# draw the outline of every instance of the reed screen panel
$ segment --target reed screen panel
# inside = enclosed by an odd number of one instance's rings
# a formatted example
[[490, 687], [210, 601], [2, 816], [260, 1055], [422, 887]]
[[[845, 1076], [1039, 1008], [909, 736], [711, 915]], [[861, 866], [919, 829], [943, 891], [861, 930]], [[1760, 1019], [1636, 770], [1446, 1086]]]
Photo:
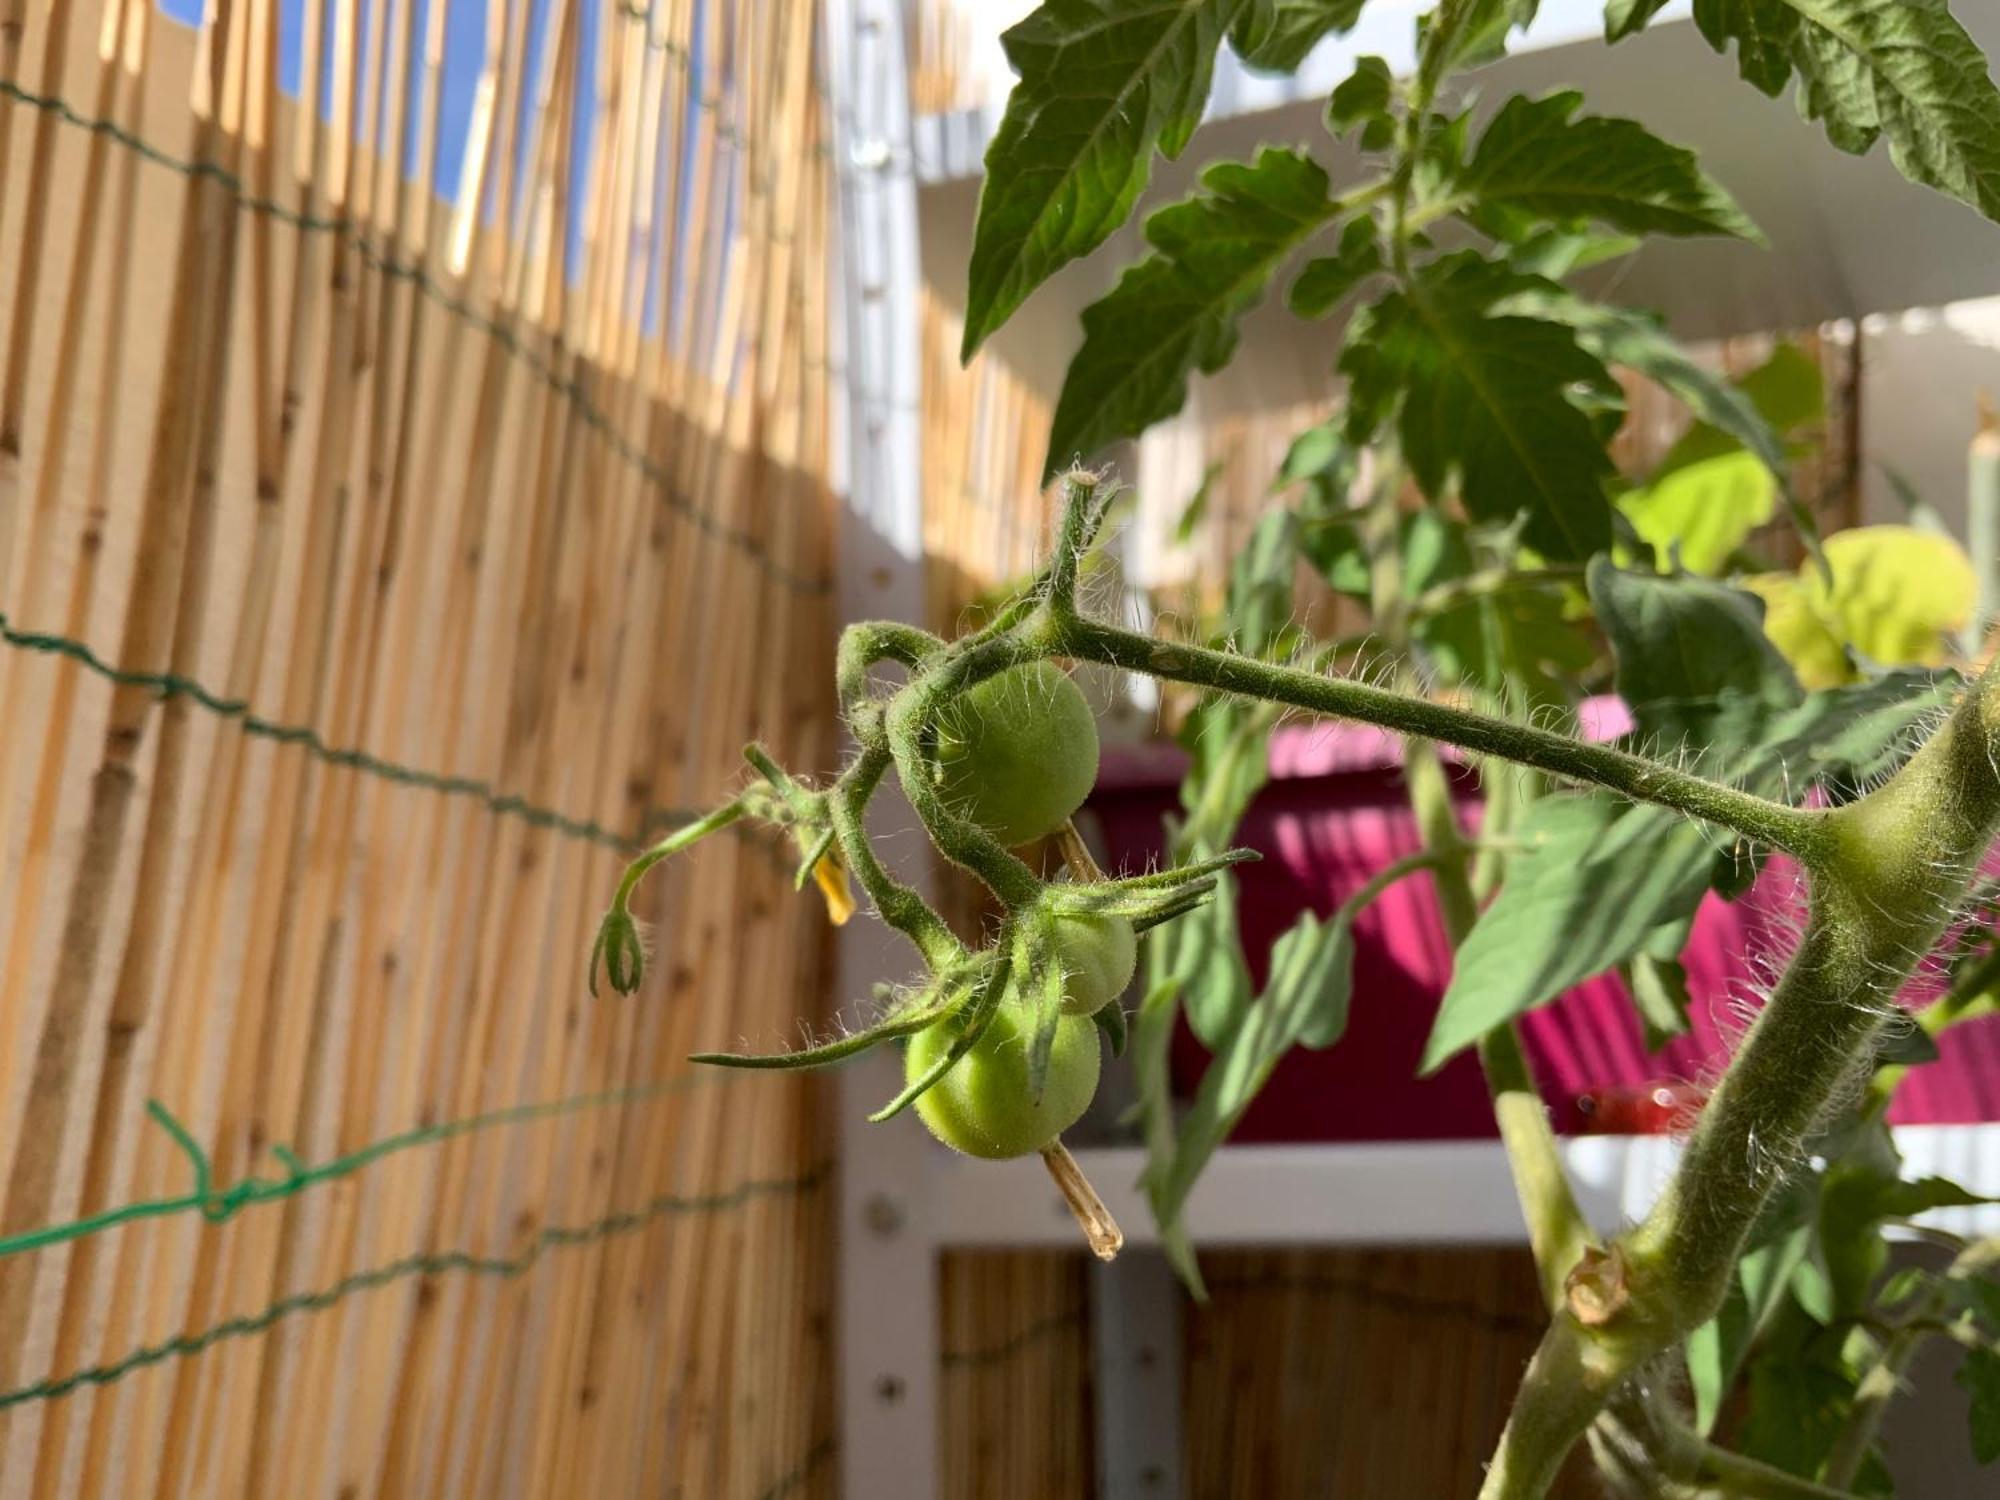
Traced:
[[583, 968], [597, 916], [627, 853], [729, 784], [753, 735], [800, 768], [831, 757], [828, 282], [832, 173], [810, 1], [215, 0], [192, 27], [140, 0], [0, 0], [0, 1269], [0, 1496], [813, 1495], [831, 1486], [828, 1138], [811, 1082], [692, 1073], [690, 1050], [781, 1040], [823, 1013], [824, 913], [793, 892], [788, 854], [749, 835], [712, 840], [649, 888], [657, 960], [641, 995], [588, 997]]

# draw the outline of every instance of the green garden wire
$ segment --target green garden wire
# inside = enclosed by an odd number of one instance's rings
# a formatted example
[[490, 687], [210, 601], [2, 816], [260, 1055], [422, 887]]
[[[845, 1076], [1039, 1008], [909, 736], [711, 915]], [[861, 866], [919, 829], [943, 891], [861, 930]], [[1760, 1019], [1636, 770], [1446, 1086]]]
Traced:
[[[18, 630], [0, 611], [0, 641], [27, 652], [68, 658], [115, 685], [144, 687], [156, 691], [163, 700], [183, 696], [223, 718], [234, 720], [249, 735], [300, 747], [327, 764], [356, 770], [400, 785], [479, 800], [495, 815], [516, 817], [536, 827], [626, 853], [639, 848], [653, 831], [694, 820], [702, 810], [658, 806], [645, 813], [638, 836], [627, 837], [594, 821], [580, 819], [513, 794], [503, 794], [483, 779], [445, 774], [375, 756], [358, 748], [330, 746], [311, 726], [284, 723], [253, 713], [246, 701], [222, 697], [198, 681], [175, 673], [130, 671], [104, 660], [87, 643], [61, 634]], [[780, 856], [789, 869], [789, 856]]]
[[591, 401], [578, 380], [563, 375], [551, 362], [525, 345], [511, 330], [439, 284], [419, 265], [392, 259], [344, 218], [306, 214], [252, 193], [240, 177], [211, 162], [190, 160], [165, 151], [109, 119], [83, 114], [59, 96], [36, 93], [11, 80], [0, 80], [0, 96], [55, 115], [59, 120], [108, 139], [145, 160], [191, 179], [209, 178], [221, 185], [245, 211], [261, 214], [304, 232], [330, 233], [351, 243], [364, 260], [390, 279], [407, 281], [420, 293], [495, 342], [572, 407], [580, 420], [603, 438], [609, 448], [658, 487], [667, 506], [685, 517], [705, 534], [745, 551], [761, 570], [786, 587], [811, 595], [831, 592], [831, 578], [801, 575], [770, 558], [761, 539], [721, 521], [675, 490], [667, 470], [617, 429], [607, 414]]
[[660, 1194], [638, 1208], [614, 1212], [580, 1225], [550, 1225], [538, 1232], [521, 1252], [512, 1256], [490, 1256], [461, 1251], [412, 1254], [371, 1269], [350, 1274], [324, 1289], [283, 1296], [258, 1312], [226, 1319], [201, 1331], [143, 1346], [118, 1360], [0, 1392], [0, 1410], [64, 1396], [84, 1386], [105, 1386], [149, 1366], [200, 1353], [219, 1342], [261, 1333], [290, 1316], [326, 1310], [350, 1296], [411, 1277], [455, 1273], [512, 1278], [528, 1273], [550, 1249], [581, 1247], [640, 1230], [665, 1217], [730, 1210], [760, 1197], [779, 1197], [810, 1192], [825, 1181], [831, 1164], [822, 1160], [795, 1177], [750, 1180], [724, 1192], [696, 1195]]
[[158, 1100], [147, 1100], [147, 1112], [189, 1159], [195, 1181], [192, 1191], [178, 1196], [140, 1200], [77, 1219], [0, 1238], [0, 1258], [82, 1238], [137, 1220], [196, 1213], [217, 1224], [248, 1206], [288, 1198], [318, 1184], [346, 1176], [390, 1155], [493, 1128], [652, 1099], [721, 1081], [709, 1074], [691, 1072], [650, 1084], [577, 1095], [546, 1102], [512, 1106], [395, 1134], [313, 1166], [302, 1162], [287, 1146], [273, 1145], [270, 1152], [287, 1168], [284, 1178], [247, 1177], [224, 1189], [214, 1187], [210, 1159], [187, 1130]]

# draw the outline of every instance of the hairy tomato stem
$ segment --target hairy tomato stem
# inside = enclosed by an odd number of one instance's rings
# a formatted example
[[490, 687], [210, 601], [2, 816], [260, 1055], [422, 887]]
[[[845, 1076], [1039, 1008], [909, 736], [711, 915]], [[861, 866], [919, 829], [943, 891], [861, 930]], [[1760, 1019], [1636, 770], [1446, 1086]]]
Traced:
[[[1612, 1314], [1588, 1330], [1560, 1311], [1536, 1360], [1503, 1437], [1486, 1500], [1539, 1495], [1552, 1474], [1550, 1444], [1572, 1425], [1581, 1391], [1603, 1405], [1630, 1371], [1662, 1352], [1716, 1312], [1757, 1215], [1802, 1157], [1809, 1134], [1859, 1079], [1900, 987], [1949, 924], [2000, 824], [2000, 663], [1975, 682], [1942, 727], [1893, 778], [1868, 796], [1826, 815], [1827, 845], [1813, 874], [1808, 919], [1802, 944], [1698, 1119], [1678, 1171], [1645, 1222], [1611, 1246]], [[1590, 1360], [1575, 1358], [1569, 1345], [1581, 1339]]]
[[894, 879], [876, 857], [865, 827], [866, 808], [891, 764], [890, 751], [881, 746], [866, 749], [835, 785], [828, 800], [829, 813], [842, 853], [884, 921], [909, 937], [934, 973], [966, 952], [940, 916], [912, 889]]
[[1829, 850], [1824, 813], [1787, 806], [1620, 750], [1397, 692], [1192, 645], [1170, 642], [1090, 620], [1049, 620], [1049, 651], [1237, 695], [1348, 719], [1490, 755], [1702, 818], [1789, 853], [1810, 867], [1819, 865]]
[[931, 775], [925, 734], [947, 702], [988, 677], [1040, 656], [1032, 642], [1008, 633], [991, 639], [980, 639], [949, 654], [924, 671], [891, 700], [885, 719], [888, 744], [903, 790], [940, 853], [979, 877], [1009, 910], [1033, 904], [1042, 889], [1041, 879], [992, 835], [955, 812], [945, 801]]

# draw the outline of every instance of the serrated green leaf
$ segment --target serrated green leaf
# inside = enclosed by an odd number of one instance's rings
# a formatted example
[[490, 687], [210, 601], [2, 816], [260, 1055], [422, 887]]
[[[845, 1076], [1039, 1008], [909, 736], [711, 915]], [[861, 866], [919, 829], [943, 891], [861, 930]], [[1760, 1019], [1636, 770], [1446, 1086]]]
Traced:
[[1234, 882], [1226, 878], [1218, 880], [1213, 900], [1160, 929], [1148, 938], [1149, 979], [1154, 986], [1167, 982], [1175, 984], [1193, 1032], [1211, 1050], [1222, 1045], [1237, 1027], [1253, 998], [1251, 981], [1238, 936]]
[[1734, 42], [1742, 76], [1773, 97], [1797, 74], [1799, 108], [1807, 118], [1819, 120], [1838, 149], [1860, 154], [1886, 136], [1893, 162], [1904, 175], [1975, 207], [1989, 219], [2000, 220], [2000, 98], [1979, 50], [1942, 0], [1695, 0], [1694, 17], [1705, 38], [1720, 52]]
[[[1713, 1428], [1724, 1401], [1739, 1376], [1751, 1347], [1782, 1305], [1793, 1275], [1811, 1247], [1812, 1225], [1787, 1219], [1753, 1236], [1753, 1246], [1741, 1257], [1727, 1297], [1717, 1316], [1688, 1339], [1689, 1369], [1695, 1398], [1697, 1431], [1706, 1436]], [[1802, 1202], [1796, 1211], [1803, 1216], [1808, 1206]]]
[[1752, 776], [1760, 791], [1776, 785], [1832, 784], [1833, 790], [1876, 784], [1899, 767], [1914, 749], [1918, 732], [1956, 698], [1961, 682], [1956, 673], [1889, 672], [1869, 681], [1812, 693], [1794, 709], [1773, 722], [1756, 756], [1753, 771], [1768, 765], [1776, 775]]
[[1467, 251], [1422, 266], [1406, 289], [1392, 292], [1356, 319], [1339, 366], [1350, 378], [1350, 435], [1363, 439], [1395, 413], [1403, 452], [1422, 489], [1436, 499], [1456, 477], [1466, 508], [1477, 519], [1505, 524], [1525, 509], [1524, 540], [1547, 558], [1582, 560], [1608, 547], [1611, 511], [1603, 487], [1612, 470], [1595, 424], [1570, 395], [1577, 386], [1614, 401], [1618, 389], [1603, 364], [1580, 348], [1573, 331], [1562, 323], [1493, 310], [1504, 299], [1554, 286]]
[[1670, 452], [1660, 471], [1740, 449], [1753, 453], [1776, 475], [1783, 476], [1789, 464], [1782, 436], [1813, 417], [1800, 414], [1803, 407], [1819, 408], [1819, 371], [1808, 361], [1808, 373], [1801, 377], [1795, 362], [1806, 358], [1790, 345], [1781, 345], [1768, 363], [1734, 386], [1698, 364], [1654, 316], [1639, 311], [1596, 304], [1563, 292], [1559, 300], [1543, 298], [1527, 302], [1523, 309], [1569, 323], [1577, 330], [1579, 341], [1601, 359], [1633, 370], [1660, 384], [1700, 421]]
[[1454, 957], [1453, 974], [1424, 1051], [1421, 1071], [1429, 1074], [1491, 1029], [1610, 967], [1639, 949], [1660, 924], [1689, 916], [1707, 888], [1712, 846], [1703, 830], [1658, 808], [1626, 808], [1599, 796], [1555, 796], [1536, 803], [1516, 835], [1523, 849], [1510, 860], [1507, 878]]
[[[1358, 124], [1364, 125], [1389, 119], [1394, 86], [1388, 63], [1379, 56], [1368, 55], [1358, 58], [1351, 75], [1335, 87], [1330, 96], [1327, 114], [1328, 125], [1336, 136], [1343, 135]], [[1365, 140], [1363, 144], [1370, 149], [1380, 149]]]
[[1287, 73], [1295, 70], [1320, 40], [1329, 35], [1344, 33], [1352, 28], [1367, 0], [1254, 0], [1238, 17], [1230, 32], [1230, 46], [1247, 66], [1260, 70]]
[[1559, 282], [1577, 271], [1631, 254], [1641, 247], [1642, 241], [1634, 236], [1550, 229], [1543, 229], [1511, 243], [1506, 248], [1507, 263], [1523, 273]]
[[[1151, 983], [1134, 1022], [1131, 1046], [1132, 1068], [1137, 1099], [1135, 1110], [1141, 1123], [1147, 1154], [1143, 1182], [1160, 1181], [1169, 1169], [1176, 1149], [1170, 1066], [1171, 1044], [1179, 1011], [1179, 990], [1172, 978]], [[1154, 1202], [1163, 1252], [1198, 1302], [1207, 1300], [1197, 1261], [1178, 1212], [1162, 1214]]]
[[1315, 928], [1303, 919], [1279, 939], [1273, 950], [1272, 971], [1265, 988], [1265, 1002], [1296, 1018], [1296, 1044], [1311, 1050], [1331, 1048], [1345, 1033], [1351, 997], [1353, 946], [1351, 919], [1338, 913], [1334, 919]]
[[1433, 53], [1432, 31], [1439, 12], [1435, 7], [1418, 18], [1418, 69], [1436, 81], [1455, 71], [1477, 67], [1505, 56], [1505, 39], [1511, 30], [1529, 25], [1536, 15], [1540, 0], [1468, 0], [1457, 8], [1457, 21], [1446, 47]]
[[988, 151], [970, 261], [962, 359], [970, 356], [1042, 282], [1066, 263], [1088, 253], [1124, 223], [1149, 177], [1152, 153], [1178, 156], [1202, 115], [1221, 38], [1250, 0], [1150, 0], [1140, 5], [1111, 0], [1051, 0], [1002, 35], [1003, 46], [1020, 78]]
[[[1411, 628], [1427, 662], [1446, 681], [1471, 685], [1521, 709], [1568, 700], [1559, 679], [1590, 667], [1597, 651], [1570, 614], [1564, 585], [1558, 580], [1545, 587], [1533, 587], [1523, 586], [1472, 594], [1447, 608], [1418, 612]], [[1468, 575], [1475, 565], [1465, 527], [1428, 508], [1405, 515], [1399, 527], [1405, 597], [1415, 600], [1433, 585]]]
[[1796, 707], [1805, 697], [1787, 662], [1764, 634], [1760, 601], [1750, 594], [1702, 579], [1625, 572], [1599, 557], [1590, 567], [1588, 581], [1593, 605], [1615, 652], [1615, 689], [1631, 708], [1640, 741], [1664, 752], [1712, 747], [1725, 752], [1754, 744], [1781, 713]]
[[[1750, 1392], [1738, 1441], [1744, 1454], [1803, 1478], [1817, 1478], [1830, 1450], [1846, 1426], [1853, 1405], [1855, 1376], [1841, 1357], [1840, 1335], [1819, 1328], [1795, 1307], [1785, 1307], [1774, 1321], [1773, 1331], [1750, 1365]], [[1856, 1496], [1881, 1497], [1893, 1491], [1878, 1454], [1870, 1451], [1851, 1487]]]
[[2000, 1353], [1984, 1347], [1968, 1350], [1954, 1379], [1969, 1395], [1969, 1437], [1975, 1460], [1983, 1466], [2000, 1461]]
[[1888, 1266], [1889, 1249], [1881, 1231], [1886, 1220], [1910, 1218], [1937, 1208], [1977, 1205], [1989, 1201], [1940, 1176], [1908, 1180], [1897, 1175], [1897, 1163], [1880, 1163], [1870, 1160], [1842, 1160], [1827, 1168], [1821, 1192], [1818, 1241], [1830, 1284], [1833, 1316], [1842, 1318], [1858, 1316], [1870, 1306], [1874, 1284]]
[[1311, 259], [1293, 282], [1288, 294], [1289, 307], [1301, 317], [1318, 318], [1330, 313], [1367, 277], [1381, 269], [1383, 263], [1374, 221], [1365, 215], [1351, 220], [1343, 229], [1338, 251], [1332, 256]]
[[1794, 492], [1783, 435], [1821, 414], [1824, 398], [1819, 367], [1794, 347], [1781, 343], [1767, 363], [1733, 386], [1702, 367], [1647, 313], [1591, 303], [1567, 293], [1516, 298], [1509, 306], [1570, 323], [1584, 348], [1606, 362], [1644, 373], [1682, 402], [1700, 420], [1671, 448], [1646, 489], [1625, 496], [1619, 505], [1641, 535], [1666, 557], [1678, 542], [1683, 565], [1695, 572], [1717, 573], [1752, 528], [1768, 520], [1780, 494], [1810, 552], [1819, 546], [1816, 521]]
[[1334, 214], [1323, 169], [1299, 152], [1266, 148], [1253, 164], [1217, 163], [1202, 173], [1203, 192], [1151, 215], [1144, 233], [1157, 252], [1127, 270], [1110, 293], [1083, 311], [1084, 343], [1070, 364], [1054, 414], [1046, 470], [1050, 474], [1076, 454], [1088, 455], [1181, 409], [1190, 373], [1220, 369], [1236, 347], [1238, 318], [1261, 299], [1275, 271]]
[[1669, 0], [1608, 0], [1605, 18], [1605, 35], [1607, 42], [1615, 42], [1641, 30], [1652, 17], [1667, 4]]
[[1486, 128], [1454, 189], [1481, 222], [1501, 228], [1535, 220], [1567, 224], [1594, 221], [1636, 234], [1729, 235], [1761, 242], [1761, 234], [1733, 198], [1702, 172], [1693, 152], [1657, 139], [1635, 121], [1611, 117], [1576, 116], [1584, 97], [1576, 91], [1561, 91], [1537, 100], [1518, 95], [1508, 100]]
[[1263, 1087], [1280, 1058], [1295, 1045], [1328, 1047], [1344, 1032], [1350, 996], [1354, 907], [1343, 906], [1326, 922], [1306, 912], [1272, 947], [1270, 972], [1264, 990], [1223, 1045], [1204, 1074], [1193, 1103], [1181, 1121], [1171, 1162], [1158, 1176], [1148, 1167], [1148, 1187], [1158, 1214], [1175, 1218], [1199, 1173]]

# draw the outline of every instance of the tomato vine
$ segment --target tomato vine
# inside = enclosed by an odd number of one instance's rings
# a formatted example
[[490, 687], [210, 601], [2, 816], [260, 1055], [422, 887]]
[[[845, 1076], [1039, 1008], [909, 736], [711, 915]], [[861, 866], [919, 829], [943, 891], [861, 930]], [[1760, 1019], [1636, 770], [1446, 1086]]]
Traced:
[[[1563, 92], [1478, 109], [1453, 97], [1455, 75], [1499, 55], [1536, 0], [1439, 0], [1421, 20], [1409, 78], [1368, 57], [1327, 99], [1327, 130], [1359, 152], [1361, 179], [1337, 190], [1313, 152], [1282, 147], [1206, 168], [1197, 191], [1145, 219], [1147, 254], [1086, 312], [1048, 443], [1066, 502], [1045, 569], [955, 641], [889, 621], [850, 626], [834, 665], [853, 758], [827, 785], [801, 783], [751, 746], [749, 789], [636, 860], [613, 896], [590, 966], [628, 993], [644, 976], [631, 896], [650, 867], [725, 823], [748, 816], [788, 832], [839, 919], [848, 874], [918, 953], [920, 973], [858, 1031], [779, 1056], [708, 1056], [733, 1067], [815, 1067], [906, 1038], [905, 1087], [874, 1119], [913, 1107], [946, 1143], [984, 1156], [1042, 1151], [1101, 1255], [1119, 1238], [1057, 1138], [1096, 1085], [1099, 1034], [1122, 1051], [1128, 1018], [1105, 998], [1131, 974], [1130, 936], [1149, 931], [1132, 1045], [1151, 1160], [1145, 1184], [1176, 1264], [1200, 1286], [1178, 1216], [1188, 1189], [1283, 1051], [1335, 1042], [1345, 1024], [1352, 919], [1390, 881], [1427, 874], [1457, 957], [1425, 1066], [1474, 1046], [1485, 1070], [1551, 1315], [1482, 1488], [1485, 1500], [1539, 1497], [1580, 1442], [1621, 1494], [1817, 1496], [1884, 1493], [1880, 1410], [1921, 1340], [1945, 1335], [1968, 1347], [1977, 1452], [2000, 1453], [2000, 1308], [1991, 1243], [1956, 1243], [1945, 1271], [1888, 1274], [1887, 1228], [1973, 1196], [1942, 1181], [1904, 1179], [1881, 1116], [1897, 1080], [1942, 1030], [2000, 1008], [1987, 856], [2000, 826], [2000, 665], [1963, 683], [1923, 653], [1891, 671], [1847, 625], [1843, 573], [1870, 555], [1851, 533], [1823, 549], [1790, 476], [1790, 442], [1811, 407], [1782, 359], [1738, 383], [1711, 376], [1649, 316], [1590, 300], [1571, 277], [1653, 235], [1762, 236], [1691, 153]], [[1063, 264], [1095, 250], [1135, 211], [1155, 155], [1178, 156], [1193, 136], [1223, 40], [1253, 67], [1292, 69], [1320, 37], [1352, 27], [1367, 0], [1050, 0], [1005, 36], [1020, 80], [991, 148], [968, 278], [968, 356]], [[1180, 411], [1190, 381], [1236, 355], [1239, 319], [1296, 266], [1285, 300], [1302, 319], [1339, 315], [1340, 410], [1297, 442], [1279, 480], [1295, 497], [1266, 516], [1235, 562], [1216, 636], [1113, 625], [1078, 607], [1078, 580], [1107, 520], [1113, 486], [1077, 462]], [[1794, 859], [1808, 888], [1801, 937], [1695, 1121], [1671, 1183], [1644, 1220], [1601, 1237], [1580, 1213], [1516, 1027], [1520, 1015], [1595, 973], [1623, 972], [1652, 1040], [1686, 1026], [1680, 952], [1701, 899], [1739, 893], [1772, 851]], [[1886, 144], [1904, 174], [2000, 220], [2000, 89], [1943, 0], [1696, 0], [1694, 23], [1764, 93], [1788, 85], [1840, 150]], [[1324, 920], [1309, 916], [1278, 942], [1265, 990], [1253, 996], [1234, 932], [1231, 847], [1280, 711], [1356, 720], [1404, 737], [1407, 796], [1425, 845]], [[1194, 763], [1163, 869], [1113, 878], [1094, 868], [1066, 823], [1095, 776], [1096, 736], [1062, 663], [1090, 663], [1186, 688]], [[971, 947], [871, 847], [865, 814], [892, 772], [937, 852], [983, 882], [1001, 913], [991, 940]], [[1622, 481], [1607, 448], [1624, 412], [1615, 367], [1645, 376], [1688, 406], [1693, 429], [1643, 488]], [[1290, 580], [1302, 565], [1363, 604], [1396, 665], [1384, 684], [1329, 670], [1353, 653], [1297, 628]], [[1177, 1120], [1163, 1078], [1164, 1038], [1181, 1015], [1226, 1058]], [[1829, 1390], [1810, 1421], [1723, 1422], [1725, 1398], [1746, 1382], [1775, 1411], [1806, 1378]], [[1435, 746], [1465, 751], [1488, 796], [1480, 845], [1461, 831]], [[1783, 506], [1811, 561], [1796, 577], [1759, 569], [1750, 534]], [[1635, 727], [1612, 744], [1576, 732], [1581, 682], [1615, 687]], [[1909, 1022], [1896, 996], [1933, 954], [1947, 967], [1946, 993]], [[1688, 488], [1712, 462], [1754, 493], [1740, 517]], [[1642, 32], [1660, 0], [1609, 0], [1607, 40]], [[1047, 879], [1018, 846], [1052, 832], [1064, 843], [1068, 878]], [[1810, 660], [1777, 617], [1780, 604], [1811, 627]], [[1896, 639], [1941, 639], [1928, 616]]]

